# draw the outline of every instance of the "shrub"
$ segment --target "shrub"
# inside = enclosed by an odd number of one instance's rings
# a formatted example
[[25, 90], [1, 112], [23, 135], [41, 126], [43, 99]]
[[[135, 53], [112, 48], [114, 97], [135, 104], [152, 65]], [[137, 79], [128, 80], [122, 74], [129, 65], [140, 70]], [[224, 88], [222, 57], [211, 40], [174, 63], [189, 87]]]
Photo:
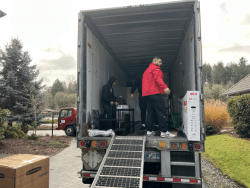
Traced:
[[[52, 120], [48, 119], [46, 119], [45, 123], [52, 124]], [[54, 121], [53, 122], [57, 124], [58, 120], [59, 119], [54, 119]]]
[[1, 109], [0, 107], [0, 145], [2, 141], [5, 137], [4, 136], [4, 132], [7, 126], [6, 127], [5, 122], [9, 113], [9, 111], [5, 109]]
[[20, 126], [14, 127], [9, 126], [5, 129], [4, 133], [4, 137], [7, 138], [17, 139], [22, 138], [27, 138], [27, 135], [22, 131]]
[[245, 95], [235, 97], [228, 101], [228, 113], [229, 113], [232, 120], [232, 126], [234, 127], [234, 131], [238, 134], [242, 135], [244, 137], [250, 137], [250, 94], [243, 94]]
[[207, 123], [205, 123], [206, 127], [206, 135], [211, 135], [217, 133], [218, 131], [215, 127], [214, 125]]
[[226, 125], [226, 123], [229, 119], [229, 115], [227, 111], [227, 104], [219, 100], [210, 99], [208, 99], [204, 101], [205, 107], [205, 123], [212, 124], [219, 132], [222, 128], [222, 127]]
[[18, 126], [21, 126], [21, 130], [26, 134], [27, 134], [30, 128], [31, 127], [27, 124], [18, 124]]
[[31, 134], [31, 136], [28, 136], [28, 139], [33, 140], [38, 140], [39, 138], [40, 137], [35, 134]]

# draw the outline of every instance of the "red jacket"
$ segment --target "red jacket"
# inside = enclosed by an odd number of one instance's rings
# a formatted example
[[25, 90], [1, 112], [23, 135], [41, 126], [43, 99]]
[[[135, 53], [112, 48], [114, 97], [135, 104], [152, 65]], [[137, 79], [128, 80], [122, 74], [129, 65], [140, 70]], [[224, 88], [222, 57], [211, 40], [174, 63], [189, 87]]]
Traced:
[[153, 63], [151, 63], [144, 73], [143, 75], [142, 82], [142, 96], [145, 96], [157, 94], [164, 94], [164, 89], [168, 88], [168, 86], [164, 83], [163, 78], [163, 74], [159, 66]]

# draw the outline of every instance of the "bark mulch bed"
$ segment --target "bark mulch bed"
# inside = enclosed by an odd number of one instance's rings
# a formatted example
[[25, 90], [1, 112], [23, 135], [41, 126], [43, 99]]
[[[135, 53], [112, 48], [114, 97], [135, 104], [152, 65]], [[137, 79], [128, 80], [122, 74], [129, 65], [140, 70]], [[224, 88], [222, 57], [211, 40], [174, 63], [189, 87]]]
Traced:
[[55, 155], [59, 153], [65, 148], [69, 146], [72, 139], [72, 137], [64, 136], [53, 136], [53, 138], [50, 137], [52, 136], [41, 136], [40, 135], [39, 140], [31, 140], [22, 138], [20, 139], [5, 139], [3, 140], [1, 145], [0, 146], [0, 158], [3, 158], [11, 155], [20, 154], [25, 154], [42, 155], [46, 155], [51, 156]]

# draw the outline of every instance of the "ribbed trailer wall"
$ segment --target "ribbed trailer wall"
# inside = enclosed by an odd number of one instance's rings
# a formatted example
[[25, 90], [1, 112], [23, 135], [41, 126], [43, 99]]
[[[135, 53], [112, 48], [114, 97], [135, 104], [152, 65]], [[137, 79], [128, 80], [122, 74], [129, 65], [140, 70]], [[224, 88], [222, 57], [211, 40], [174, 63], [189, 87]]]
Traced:
[[92, 109], [97, 110], [101, 113], [103, 113], [103, 109], [101, 105], [101, 98], [102, 88], [108, 81], [111, 76], [117, 77], [117, 83], [113, 86], [116, 97], [122, 94], [126, 99], [126, 82], [127, 78], [126, 75], [117, 64], [109, 53], [105, 48], [95, 36], [89, 28], [87, 28], [87, 46], [86, 44], [87, 52], [87, 59], [86, 64], [87, 70], [86, 74], [87, 79], [86, 84], [87, 82], [87, 98], [86, 102], [87, 106], [86, 111], [87, 109], [87, 114], [86, 119], [88, 119], [88, 112]]
[[182, 44], [178, 53], [178, 55], [170, 73], [171, 75], [171, 91], [173, 95], [174, 112], [176, 113], [180, 113], [178, 107], [178, 98], [181, 98], [186, 94], [187, 90], [192, 91], [196, 90], [195, 73], [195, 64], [194, 43], [194, 18], [192, 18], [188, 29], [185, 36]]

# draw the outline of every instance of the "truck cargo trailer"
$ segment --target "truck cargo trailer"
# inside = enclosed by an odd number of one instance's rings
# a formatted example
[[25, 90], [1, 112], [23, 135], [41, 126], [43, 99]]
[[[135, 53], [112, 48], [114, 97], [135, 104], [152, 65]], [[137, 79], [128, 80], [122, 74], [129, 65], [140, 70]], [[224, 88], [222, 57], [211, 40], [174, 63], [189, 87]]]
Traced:
[[[200, 10], [200, 3], [196, 0], [183, 0], [156, 4], [152, 4], [95, 10], [81, 11], [78, 16], [78, 36], [77, 47], [78, 51], [77, 70], [78, 91], [77, 98], [77, 121], [76, 125], [77, 147], [81, 149], [82, 153], [81, 159], [83, 163], [80, 173], [84, 184], [90, 178], [95, 178], [92, 187], [119, 187], [119, 181], [127, 182], [122, 187], [142, 187], [142, 182], [164, 182], [174, 188], [191, 187], [202, 187], [201, 162], [200, 153], [205, 151], [205, 129], [204, 106], [202, 78], [202, 56]], [[178, 135], [174, 138], [162, 138], [158, 135], [153, 137], [148, 137], [144, 134], [137, 133], [141, 123], [135, 125], [135, 131], [127, 136], [101, 137], [82, 136], [83, 127], [88, 121], [88, 114], [90, 110], [98, 110], [100, 114], [104, 112], [101, 103], [101, 90], [111, 76], [117, 77], [117, 82], [114, 88], [115, 96], [122, 96], [130, 107], [134, 109], [135, 121], [140, 121], [140, 112], [137, 97], [139, 93], [135, 93], [134, 99], [129, 98], [131, 88], [127, 83], [129, 79], [140, 71], [144, 71], [152, 61], [154, 56], [160, 56], [163, 62], [161, 69], [164, 74], [164, 82], [170, 87], [171, 95], [164, 98], [166, 105], [171, 98], [173, 113], [179, 113], [180, 120], [178, 124], [179, 128], [172, 132]], [[123, 144], [123, 149], [138, 146], [138, 159], [143, 163], [137, 167], [129, 167], [117, 162], [118, 166], [104, 164], [107, 160], [120, 161], [130, 161], [125, 157], [137, 153], [132, 149], [127, 149], [125, 153], [117, 151], [117, 158], [108, 156], [106, 152], [114, 152], [111, 145]], [[187, 119], [184, 108], [190, 108], [195, 120], [195, 135], [191, 132], [192, 119]], [[191, 98], [185, 99], [189, 93], [195, 95], [195, 106], [184, 104]], [[109, 175], [103, 175], [99, 168], [110, 170]], [[103, 184], [102, 180], [105, 179], [115, 184]], [[140, 172], [136, 175], [132, 173], [136, 168]], [[127, 173], [128, 168], [132, 174]]]

